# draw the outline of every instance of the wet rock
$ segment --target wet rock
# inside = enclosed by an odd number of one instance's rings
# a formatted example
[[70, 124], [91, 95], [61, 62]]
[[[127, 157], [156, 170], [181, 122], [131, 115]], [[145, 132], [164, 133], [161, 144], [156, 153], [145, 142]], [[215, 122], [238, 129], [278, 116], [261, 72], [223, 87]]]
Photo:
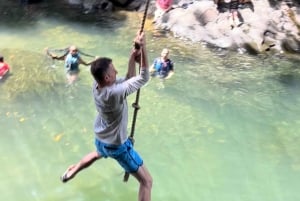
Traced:
[[85, 14], [92, 13], [100, 12], [107, 11], [105, 12], [112, 11], [113, 9], [113, 4], [108, 0], [87, 0], [83, 1], [83, 7], [85, 11], [84, 12]]
[[83, 2], [83, 0], [67, 0], [67, 4], [68, 3], [71, 5], [81, 5]]
[[285, 51], [288, 51], [290, 53], [300, 53], [300, 44], [299, 40], [298, 40], [294, 38], [287, 38], [282, 41], [282, 45]]

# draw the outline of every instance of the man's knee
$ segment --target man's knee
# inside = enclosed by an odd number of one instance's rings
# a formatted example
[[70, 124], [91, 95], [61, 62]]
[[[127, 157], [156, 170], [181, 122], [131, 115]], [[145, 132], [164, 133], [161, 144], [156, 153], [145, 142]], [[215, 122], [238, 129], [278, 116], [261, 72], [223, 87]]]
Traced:
[[150, 174], [149, 173], [145, 179], [145, 184], [144, 184], [147, 188], [151, 189], [153, 184], [153, 180]]

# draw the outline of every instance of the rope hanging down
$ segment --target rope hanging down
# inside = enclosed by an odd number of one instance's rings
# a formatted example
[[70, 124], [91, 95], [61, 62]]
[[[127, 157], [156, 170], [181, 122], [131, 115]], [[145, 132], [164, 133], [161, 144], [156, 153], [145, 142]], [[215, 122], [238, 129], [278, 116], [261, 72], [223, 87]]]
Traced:
[[[136, 94], [136, 98], [135, 101], [132, 105], [132, 106], [134, 109], [134, 111], [132, 123], [130, 135], [131, 140], [132, 138], [132, 143], [134, 143], [133, 137], [134, 137], [135, 126], [137, 117], [137, 113], [140, 108], [139, 103], [140, 89], [138, 89]], [[143, 32], [146, 19], [149, 5], [150, 1], [151, 0], [147, 0], [144, 12], [143, 18], [141, 23], [140, 32], [141, 33]], [[127, 172], [126, 171], [123, 180], [125, 182], [127, 182], [130, 174]], [[136, 49], [140, 49], [140, 48], [139, 44], [135, 43], [134, 45]], [[140, 67], [142, 66], [139, 66], [139, 74], [140, 72]]]

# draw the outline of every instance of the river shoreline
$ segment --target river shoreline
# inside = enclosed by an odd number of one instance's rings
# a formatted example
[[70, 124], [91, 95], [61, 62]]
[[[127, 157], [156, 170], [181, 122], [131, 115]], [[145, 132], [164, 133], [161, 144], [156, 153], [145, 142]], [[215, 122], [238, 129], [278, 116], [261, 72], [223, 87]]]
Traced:
[[[256, 55], [260, 54], [284, 56], [300, 57], [300, 36], [298, 35], [297, 26], [284, 14], [286, 7], [268, 8], [273, 17], [273, 20], [277, 21], [284, 20], [284, 24], [278, 26], [286, 27], [284, 30], [274, 29], [274, 23], [269, 26], [264, 25], [269, 22], [265, 19], [263, 23], [256, 17], [265, 12], [262, 8], [267, 6], [264, 4], [257, 4], [266, 2], [267, 0], [262, 1], [252, 0], [256, 9], [254, 13], [247, 8], [240, 11], [247, 19], [253, 18], [258, 20], [243, 24], [235, 29], [231, 29], [226, 19], [226, 13], [218, 13], [216, 6], [213, 2], [205, 1], [189, 1], [188, 6], [182, 8], [183, 1], [174, 1], [174, 8], [153, 22], [153, 15], [155, 8], [152, 2], [149, 8], [147, 26], [152, 33], [177, 38], [183, 41], [188, 41], [218, 48], [227, 49], [241, 53], [246, 53]], [[13, 26], [22, 22], [30, 24], [34, 24], [35, 20], [42, 16], [47, 16], [63, 18], [70, 21], [81, 23], [94, 23], [102, 17], [114, 20], [121, 20], [127, 17], [125, 12], [119, 13], [127, 8], [120, 8], [116, 9], [111, 6], [103, 7], [103, 10], [91, 10], [91, 4], [86, 3], [78, 5], [65, 1], [52, 0], [54, 1], [31, 4], [24, 6], [19, 4], [10, 2], [1, 3], [1, 10], [0, 15], [9, 26]], [[198, 24], [197, 19], [191, 16], [200, 16], [202, 23]], [[133, 11], [143, 14], [143, 6], [139, 6], [139, 11]], [[297, 24], [300, 21], [299, 15], [294, 15]], [[293, 7], [294, 13], [298, 13], [297, 7]], [[126, 12], [132, 12], [129, 7]], [[9, 7], [14, 7], [14, 9], [9, 9]]]

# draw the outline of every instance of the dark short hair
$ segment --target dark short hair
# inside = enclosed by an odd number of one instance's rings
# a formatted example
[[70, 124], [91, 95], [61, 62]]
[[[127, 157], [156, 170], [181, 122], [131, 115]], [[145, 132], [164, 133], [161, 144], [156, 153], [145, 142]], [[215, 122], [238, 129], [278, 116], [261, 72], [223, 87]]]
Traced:
[[3, 62], [4, 59], [2, 55], [0, 55], [0, 62]]
[[94, 78], [98, 83], [103, 81], [104, 79], [105, 74], [107, 70], [108, 69], [110, 64], [112, 63], [112, 59], [104, 57], [100, 57], [102, 58], [99, 58], [93, 62], [92, 62], [90, 70]]

